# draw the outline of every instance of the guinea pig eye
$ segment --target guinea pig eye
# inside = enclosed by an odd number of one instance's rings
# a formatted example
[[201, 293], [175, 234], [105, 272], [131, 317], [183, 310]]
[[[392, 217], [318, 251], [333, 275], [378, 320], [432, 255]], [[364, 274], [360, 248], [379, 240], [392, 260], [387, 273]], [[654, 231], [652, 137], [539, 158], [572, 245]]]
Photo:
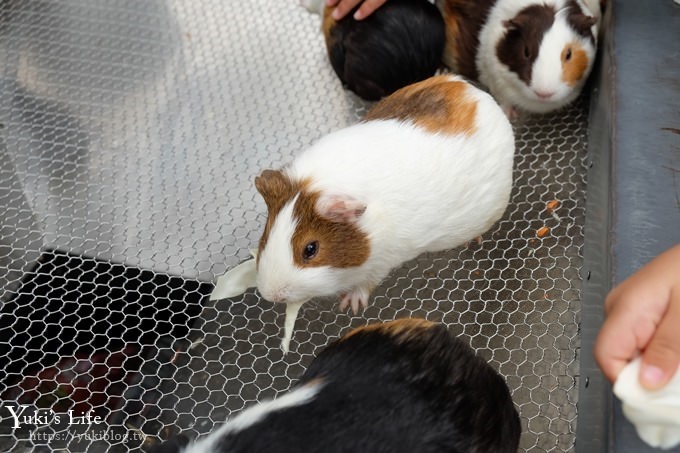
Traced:
[[530, 50], [528, 46], [525, 46], [524, 49], [524, 57], [528, 59], [529, 57], [530, 59]]
[[572, 56], [572, 52], [571, 48], [568, 48], [565, 54], [565, 61], [569, 61], [570, 60]]
[[303, 250], [303, 259], [306, 261], [311, 260], [318, 252], [318, 248], [319, 246], [318, 241], [313, 241], [306, 244]]

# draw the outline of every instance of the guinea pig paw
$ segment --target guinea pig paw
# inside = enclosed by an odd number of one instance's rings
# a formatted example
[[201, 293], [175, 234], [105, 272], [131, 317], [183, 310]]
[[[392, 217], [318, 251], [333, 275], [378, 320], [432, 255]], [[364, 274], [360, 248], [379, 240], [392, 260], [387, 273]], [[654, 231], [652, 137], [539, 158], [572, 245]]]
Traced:
[[508, 119], [511, 121], [517, 120], [519, 117], [519, 113], [517, 109], [512, 105], [504, 105], [503, 104], [502, 109]]
[[344, 294], [340, 295], [341, 300], [339, 305], [340, 311], [345, 311], [347, 307], [351, 306], [353, 314], [357, 315], [362, 306], [365, 310], [368, 306], [369, 291], [364, 288], [356, 287], [349, 292]]
[[469, 248], [473, 243], [474, 241], [477, 245], [481, 245], [483, 241], [481, 234], [474, 239], [466, 242], [465, 245], [466, 248]]

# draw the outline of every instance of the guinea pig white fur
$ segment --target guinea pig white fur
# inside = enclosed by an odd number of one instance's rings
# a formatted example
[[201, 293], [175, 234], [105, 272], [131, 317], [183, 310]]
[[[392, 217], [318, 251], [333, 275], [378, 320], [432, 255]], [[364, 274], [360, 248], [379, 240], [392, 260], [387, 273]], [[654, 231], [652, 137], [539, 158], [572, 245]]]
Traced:
[[600, 12], [598, 3], [590, 0], [585, 3], [579, 0], [482, 0], [437, 0], [446, 24], [447, 42], [444, 59], [445, 63], [454, 70], [470, 78], [478, 79], [500, 103], [506, 112], [513, 112], [515, 108], [529, 112], [544, 113], [558, 109], [572, 102], [580, 93], [592, 68], [596, 53]]
[[150, 453], [288, 453], [299, 452], [322, 453], [358, 452], [391, 453], [480, 452], [513, 453], [517, 451], [521, 430], [520, 421], [504, 379], [466, 344], [451, 334], [444, 325], [417, 319], [405, 319], [355, 329], [327, 347], [314, 359], [294, 389], [274, 400], [250, 407], [207, 436], [187, 446], [188, 439], [173, 439], [152, 449]]
[[456, 75], [435, 76], [399, 90], [375, 105], [360, 123], [325, 136], [281, 170], [265, 170], [254, 182], [267, 204], [268, 218], [259, 246], [257, 269], [257, 287], [264, 298], [274, 302], [302, 302], [314, 297], [337, 294], [341, 296], [341, 310], [351, 305], [356, 313], [360, 304], [366, 307], [370, 292], [398, 265], [423, 253], [452, 248], [478, 237], [492, 226], [504, 214], [511, 192], [514, 142], [511, 125], [493, 98]]

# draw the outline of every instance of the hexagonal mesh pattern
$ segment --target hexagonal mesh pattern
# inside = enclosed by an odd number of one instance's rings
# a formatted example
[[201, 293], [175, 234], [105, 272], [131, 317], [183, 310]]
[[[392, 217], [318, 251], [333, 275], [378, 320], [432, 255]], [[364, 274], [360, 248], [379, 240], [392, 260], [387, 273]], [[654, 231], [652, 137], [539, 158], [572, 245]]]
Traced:
[[[280, 167], [319, 136], [357, 121], [369, 106], [341, 88], [327, 61], [317, 16], [310, 15], [293, 0], [245, 2], [101, 0], [51, 2], [10, 0], [0, 3], [0, 263], [0, 363], [7, 372], [0, 382], [3, 414], [0, 424], [0, 448], [4, 451], [39, 451], [62, 448], [71, 451], [126, 451], [143, 447], [183, 430], [192, 436], [208, 432], [237, 410], [286, 390], [325, 344], [351, 328], [370, 322], [412, 316], [446, 323], [506, 377], [523, 420], [522, 451], [566, 451], [573, 448], [577, 415], [579, 289], [585, 197], [587, 101], [582, 98], [568, 110], [515, 124], [518, 146], [512, 202], [504, 217], [481, 241], [449, 252], [422, 256], [394, 271], [374, 295], [370, 307], [358, 318], [334, 311], [333, 301], [315, 301], [304, 307], [287, 357], [279, 350], [283, 311], [248, 291], [243, 297], [209, 303], [206, 296], [216, 276], [247, 258], [261, 231], [266, 209], [251, 181], [263, 168]], [[28, 406], [18, 427], [5, 409], [17, 401]], [[69, 409], [75, 416], [91, 410], [102, 422], [68, 418]], [[545, 207], [552, 199], [560, 202], [554, 210]], [[550, 230], [540, 238], [536, 233], [542, 226]]]

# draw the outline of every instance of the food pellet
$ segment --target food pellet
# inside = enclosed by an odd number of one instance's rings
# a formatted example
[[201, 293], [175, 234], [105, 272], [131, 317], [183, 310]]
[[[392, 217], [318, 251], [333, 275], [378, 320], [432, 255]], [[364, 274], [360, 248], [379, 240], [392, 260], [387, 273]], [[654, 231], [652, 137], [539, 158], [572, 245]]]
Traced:
[[547, 235], [550, 231], [550, 230], [548, 227], [544, 226], [537, 230], [536, 235], [540, 238], [541, 238]]

